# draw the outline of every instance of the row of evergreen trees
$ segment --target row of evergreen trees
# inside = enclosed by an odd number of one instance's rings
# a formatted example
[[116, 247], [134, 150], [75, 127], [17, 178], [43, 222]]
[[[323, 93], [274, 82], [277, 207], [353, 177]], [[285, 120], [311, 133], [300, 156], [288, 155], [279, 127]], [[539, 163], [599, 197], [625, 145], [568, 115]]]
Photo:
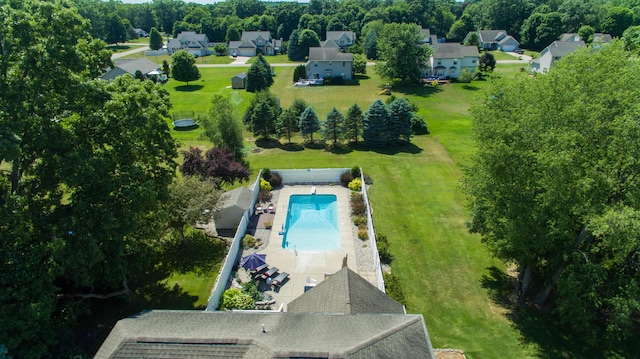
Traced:
[[293, 136], [299, 134], [310, 142], [314, 142], [313, 134], [320, 133], [324, 141], [330, 142], [333, 147], [338, 146], [345, 141], [357, 144], [361, 138], [366, 146], [377, 148], [388, 146], [396, 146], [410, 143], [411, 135], [428, 133], [428, 129], [424, 120], [416, 114], [417, 108], [403, 98], [390, 97], [387, 105], [379, 99], [374, 101], [365, 113], [356, 103], [343, 114], [335, 108], [328, 113], [326, 119], [321, 121], [314, 109], [301, 99], [296, 99], [290, 107], [281, 111], [279, 107], [278, 99], [268, 91], [262, 91], [257, 93], [248, 108], [243, 118], [243, 122], [257, 137], [268, 138], [274, 135], [279, 138], [284, 138], [290, 143]]

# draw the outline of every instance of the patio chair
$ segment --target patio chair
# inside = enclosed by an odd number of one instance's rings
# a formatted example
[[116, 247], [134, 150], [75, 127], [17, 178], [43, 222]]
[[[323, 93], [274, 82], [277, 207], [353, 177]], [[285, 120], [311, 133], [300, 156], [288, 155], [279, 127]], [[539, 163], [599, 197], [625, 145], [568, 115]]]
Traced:
[[269, 269], [268, 263], [267, 265], [266, 263], [252, 270], [250, 270], [251, 276], [252, 274], [255, 278], [256, 277]]
[[273, 203], [269, 203], [269, 204], [267, 208], [267, 212], [270, 213], [275, 213], [275, 209]]
[[273, 287], [280, 287], [285, 280], [289, 277], [289, 274], [285, 272], [281, 272], [277, 277], [272, 280], [271, 285]]
[[277, 273], [278, 273], [279, 269], [276, 267], [271, 267], [265, 272], [260, 275], [260, 279], [261, 278], [265, 280], [271, 277]]

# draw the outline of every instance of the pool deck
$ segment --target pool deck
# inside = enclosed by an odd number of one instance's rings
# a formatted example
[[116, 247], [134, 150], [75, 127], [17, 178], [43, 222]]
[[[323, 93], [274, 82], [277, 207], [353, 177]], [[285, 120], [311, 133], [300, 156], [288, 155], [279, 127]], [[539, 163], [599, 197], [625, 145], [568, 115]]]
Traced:
[[[289, 279], [273, 291], [262, 280], [259, 287], [273, 296], [276, 301], [275, 308], [285, 305], [304, 293], [304, 289], [307, 284], [307, 277], [314, 280], [318, 283], [325, 279], [325, 276], [336, 272], [342, 268], [344, 258], [347, 257], [347, 264], [352, 270], [357, 271], [354, 238], [350, 214], [350, 190], [340, 186], [321, 186], [300, 185], [296, 186], [286, 186], [281, 189], [278, 198], [278, 202], [274, 204], [275, 212], [273, 219], [273, 226], [267, 247], [257, 252], [266, 254], [266, 261], [270, 267], [278, 267], [279, 273], [286, 272], [290, 274]], [[284, 228], [290, 196], [294, 194], [312, 194], [312, 187], [316, 189], [316, 194], [333, 194], [337, 196], [338, 217], [340, 238], [340, 248], [319, 252], [308, 252], [282, 248], [283, 235], [279, 234], [281, 228]], [[375, 273], [358, 273], [370, 281], [375, 281]], [[241, 255], [246, 256], [255, 250], [245, 250]], [[243, 279], [248, 280], [248, 276], [243, 275]]]

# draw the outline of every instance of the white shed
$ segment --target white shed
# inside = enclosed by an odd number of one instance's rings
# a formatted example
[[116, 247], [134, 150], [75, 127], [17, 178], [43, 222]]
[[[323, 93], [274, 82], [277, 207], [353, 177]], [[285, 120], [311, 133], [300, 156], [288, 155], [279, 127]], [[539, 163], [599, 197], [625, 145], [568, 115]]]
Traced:
[[251, 204], [253, 199], [253, 192], [246, 187], [240, 187], [224, 193], [221, 198], [222, 202], [220, 209], [216, 214], [214, 220], [216, 229], [235, 229], [239, 224], [244, 213], [251, 208]]

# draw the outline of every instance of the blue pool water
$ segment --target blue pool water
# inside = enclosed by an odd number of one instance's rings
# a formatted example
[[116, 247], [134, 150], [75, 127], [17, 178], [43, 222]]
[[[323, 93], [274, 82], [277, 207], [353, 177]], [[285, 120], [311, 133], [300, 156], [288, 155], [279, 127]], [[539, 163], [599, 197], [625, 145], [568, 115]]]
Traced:
[[340, 241], [338, 221], [337, 200], [337, 195], [291, 195], [290, 197], [282, 245], [285, 249], [301, 251], [322, 251], [339, 248], [340, 246]]

